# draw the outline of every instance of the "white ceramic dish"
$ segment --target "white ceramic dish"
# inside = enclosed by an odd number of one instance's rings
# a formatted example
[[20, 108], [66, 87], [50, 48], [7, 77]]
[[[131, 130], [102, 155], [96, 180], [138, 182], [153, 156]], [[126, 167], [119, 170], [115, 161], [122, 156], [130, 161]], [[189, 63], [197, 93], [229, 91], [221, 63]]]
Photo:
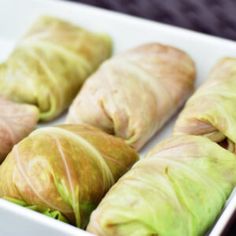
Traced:
[[[94, 31], [109, 33], [113, 37], [115, 48], [115, 53], [119, 52], [146, 42], [156, 41], [178, 47], [184, 50], [190, 54], [196, 63], [198, 73], [197, 80], [197, 85], [201, 84], [204, 80], [213, 64], [220, 58], [226, 56], [236, 56], [236, 44], [235, 42], [205, 35], [186, 30], [141, 19], [100, 9], [78, 4], [56, 0], [26, 0], [22, 1], [16, 0], [0, 0], [0, 60], [4, 60], [12, 49], [15, 43], [38, 15], [52, 15], [62, 17]], [[40, 214], [5, 201], [0, 199], [0, 236], [13, 236], [17, 235], [22, 236], [42, 236], [67, 236], [78, 235], [83, 236], [92, 235], [74, 227], [52, 219]], [[209, 236], [217, 236], [221, 235], [236, 207], [236, 194], [233, 193], [221, 215], [215, 225], [209, 233]], [[142, 151], [143, 155], [152, 146], [160, 140], [170, 135], [175, 118], [173, 118], [146, 146]], [[58, 122], [62, 121], [63, 117], [57, 121]]]

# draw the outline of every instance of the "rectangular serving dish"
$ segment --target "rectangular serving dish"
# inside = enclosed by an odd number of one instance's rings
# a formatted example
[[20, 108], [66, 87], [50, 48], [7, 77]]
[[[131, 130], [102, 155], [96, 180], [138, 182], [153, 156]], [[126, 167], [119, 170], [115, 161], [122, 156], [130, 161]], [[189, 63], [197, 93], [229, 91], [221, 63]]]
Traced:
[[[26, 0], [22, 1], [16, 0], [0, 0], [0, 61], [4, 60], [14, 47], [15, 43], [36, 18], [41, 15], [51, 15], [60, 17], [66, 19], [93, 31], [102, 32], [106, 32], [111, 35], [114, 41], [114, 53], [120, 52], [143, 43], [152, 42], [158, 42], [175, 46], [184, 50], [191, 55], [196, 63], [197, 69], [197, 87], [203, 82], [212, 66], [219, 58], [227, 56], [232, 56], [236, 57], [236, 44], [232, 41], [218, 38], [150, 21], [88, 6], [74, 3], [56, 0]], [[10, 236], [21, 235], [28, 236], [32, 235], [37, 236], [67, 236], [78, 235], [83, 236], [92, 235], [77, 228], [50, 218], [33, 211], [24, 208], [11, 203], [4, 200], [0, 200], [0, 236]], [[221, 215], [214, 226], [208, 234], [210, 236], [219, 236], [223, 233], [236, 208], [236, 191], [234, 191], [228, 201]], [[155, 144], [166, 137], [170, 136], [171, 132], [176, 116], [140, 151], [142, 156]], [[63, 122], [63, 117], [54, 122], [53, 124]]]

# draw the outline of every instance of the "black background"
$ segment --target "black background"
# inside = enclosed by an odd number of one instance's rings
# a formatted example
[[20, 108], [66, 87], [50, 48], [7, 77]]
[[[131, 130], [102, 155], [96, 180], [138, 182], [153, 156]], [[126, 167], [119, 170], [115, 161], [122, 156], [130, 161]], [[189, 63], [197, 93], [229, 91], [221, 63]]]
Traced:
[[[236, 40], [236, 0], [73, 0], [75, 1], [101, 7], [103, 8], [121, 12], [161, 22], [186, 28], [201, 32], [226, 38], [233, 40]], [[230, 226], [224, 235], [231, 236], [236, 236], [236, 215], [234, 220], [232, 221]]]
[[190, 29], [230, 39], [236, 40], [236, 0], [73, 0], [75, 1], [93, 5], [121, 12], [146, 18]]

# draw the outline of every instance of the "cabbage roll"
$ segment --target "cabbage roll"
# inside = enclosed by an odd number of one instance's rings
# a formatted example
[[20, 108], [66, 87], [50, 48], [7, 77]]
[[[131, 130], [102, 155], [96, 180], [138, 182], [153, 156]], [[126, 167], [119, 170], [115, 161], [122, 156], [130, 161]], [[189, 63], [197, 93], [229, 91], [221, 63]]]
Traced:
[[205, 234], [213, 224], [220, 213], [225, 203], [236, 183], [236, 159], [234, 154], [226, 150], [217, 144], [202, 136], [193, 136], [188, 135], [173, 137], [159, 144], [143, 159], [135, 164], [131, 170], [121, 178], [110, 190], [93, 213], [92, 213], [87, 230], [99, 236], [125, 236], [129, 235], [136, 236], [200, 236]]
[[156, 43], [143, 45], [128, 51], [114, 57], [103, 64], [98, 71], [89, 78], [86, 82], [70, 108], [67, 123], [87, 123], [97, 127], [109, 133], [125, 139], [127, 143], [137, 149], [140, 149], [164, 124], [171, 116], [183, 103], [193, 90], [195, 77], [195, 69], [193, 61], [187, 54], [182, 51], [172, 47], [163, 45]]
[[70, 104], [85, 80], [102, 62], [110, 56], [112, 48], [109, 36], [92, 33], [68, 22], [52, 17], [45, 16], [40, 18], [33, 24], [31, 28], [21, 40], [17, 44], [15, 48], [6, 61], [0, 65], [0, 94], [6, 96], [10, 99], [18, 102], [22, 102], [36, 105], [40, 111], [40, 120], [47, 121], [56, 117], [64, 111]]
[[18, 143], [22, 139], [28, 135], [35, 127], [37, 123], [38, 119], [38, 110], [35, 106], [23, 104], [19, 104], [12, 102], [0, 97], [0, 154], [0, 164], [11, 150], [14, 144]]
[[235, 153], [236, 151], [236, 111], [234, 107], [236, 103], [236, 58], [223, 58], [212, 69], [207, 80], [194, 94], [188, 101], [184, 109], [180, 114], [177, 120], [174, 130], [174, 134], [188, 134], [205, 136], [213, 141], [218, 143], [229, 150]]
[[138, 158], [137, 153], [121, 139], [109, 135], [97, 129], [84, 125], [62, 125], [62, 126], [42, 128], [35, 131], [13, 148], [12, 152], [10, 153], [0, 167], [0, 197], [7, 199], [24, 206], [38, 211], [52, 217], [58, 218], [82, 228], [86, 227], [90, 213], [97, 205], [107, 191], [117, 180], [121, 175], [125, 173]]

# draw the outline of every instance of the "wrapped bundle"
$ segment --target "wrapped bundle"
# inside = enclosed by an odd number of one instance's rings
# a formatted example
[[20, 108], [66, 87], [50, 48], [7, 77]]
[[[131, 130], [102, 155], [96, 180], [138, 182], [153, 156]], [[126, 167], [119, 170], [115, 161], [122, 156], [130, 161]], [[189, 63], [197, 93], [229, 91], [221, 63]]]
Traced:
[[174, 130], [174, 134], [188, 134], [205, 136], [218, 143], [232, 152], [236, 153], [236, 112], [234, 109], [236, 102], [236, 58], [224, 58], [217, 63], [212, 70], [207, 80], [195, 93], [188, 101], [184, 109], [180, 114], [177, 120]]
[[111, 52], [111, 41], [109, 37], [105, 35], [100, 35], [86, 31], [86, 30], [64, 21], [53, 17], [49, 17], [45, 16], [38, 19], [26, 35], [20, 41], [5, 63], [0, 65], [0, 94], [7, 96], [12, 100], [36, 105], [40, 111], [40, 119], [44, 121], [53, 119], [65, 110], [72, 101], [84, 81], [104, 60], [110, 56]]
[[35, 127], [37, 123], [38, 119], [38, 109], [35, 107], [30, 105], [20, 104], [14, 103], [5, 99], [0, 97], [0, 109], [1, 113], [0, 118], [0, 164], [6, 156], [11, 150], [13, 146], [30, 133]]
[[97, 127], [107, 132], [125, 139], [127, 143], [139, 150], [152, 136], [155, 132], [159, 130], [170, 117], [183, 103], [193, 90], [195, 77], [195, 69], [194, 64], [190, 57], [182, 51], [172, 47], [154, 43], [141, 46], [116, 56], [103, 64], [96, 73], [91, 76], [86, 82], [70, 108], [67, 123], [87, 123]]
[[221, 147], [215, 143], [204, 137], [187, 135], [173, 137], [163, 142], [151, 151], [147, 157], [135, 164], [131, 170], [126, 174], [114, 185], [101, 202], [97, 209], [92, 213], [87, 230], [99, 236], [125, 236], [129, 235], [136, 236], [145, 236], [150, 235], [167, 236], [171, 235], [178, 236], [196, 236], [205, 235], [206, 231], [211, 227], [220, 212], [236, 183], [236, 160], [235, 155]]
[[83, 228], [86, 226], [90, 213], [97, 205], [107, 191], [115, 182], [119, 177], [127, 171], [138, 158], [136, 152], [131, 148], [121, 139], [108, 135], [97, 129], [84, 125], [66, 125], [62, 126], [43, 128], [35, 131], [13, 148], [12, 152], [7, 157], [0, 167], [0, 197], [8, 199], [27, 207], [63, 220]]

